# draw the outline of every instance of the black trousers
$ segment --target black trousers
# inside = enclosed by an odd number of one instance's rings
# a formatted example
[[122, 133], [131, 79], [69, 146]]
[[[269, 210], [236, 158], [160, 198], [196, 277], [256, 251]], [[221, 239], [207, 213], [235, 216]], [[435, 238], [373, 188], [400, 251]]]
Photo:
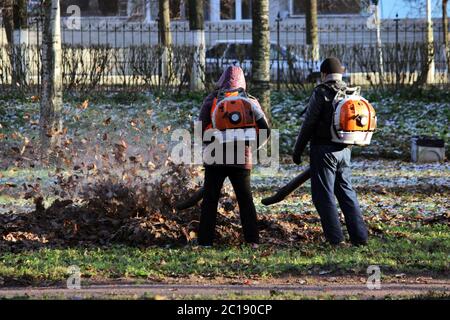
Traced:
[[335, 195], [343, 213], [350, 239], [353, 244], [364, 244], [367, 240], [368, 235], [356, 194], [351, 184], [351, 171], [350, 167], [351, 155], [351, 149], [342, 146], [330, 145], [312, 145], [310, 151], [311, 178], [312, 200], [321, 218], [321, 222], [325, 237], [330, 243], [337, 244], [343, 241], [344, 237], [341, 226], [335, 200]]
[[201, 206], [201, 212], [199, 232], [199, 245], [212, 245], [214, 239], [217, 211], [218, 204], [222, 187], [225, 180], [228, 176], [235, 192], [239, 207], [240, 215], [245, 241], [249, 243], [259, 243], [259, 235], [257, 227], [257, 223], [256, 210], [254, 205], [251, 191], [250, 180], [251, 170], [240, 168], [221, 166], [207, 166], [205, 169], [204, 192], [203, 199]]

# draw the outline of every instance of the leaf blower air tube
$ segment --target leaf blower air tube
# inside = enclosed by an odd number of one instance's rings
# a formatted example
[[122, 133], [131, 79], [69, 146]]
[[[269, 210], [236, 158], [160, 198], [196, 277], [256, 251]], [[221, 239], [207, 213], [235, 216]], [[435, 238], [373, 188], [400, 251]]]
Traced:
[[284, 186], [279, 189], [275, 194], [269, 197], [262, 199], [261, 203], [267, 206], [283, 201], [286, 197], [294, 191], [304, 183], [311, 178], [311, 172], [309, 166], [305, 171], [298, 175]]
[[[262, 204], [268, 206], [282, 201], [290, 194], [308, 180], [311, 178], [310, 170], [309, 166], [305, 171], [298, 175], [288, 183], [284, 186], [279, 189], [275, 194], [269, 197], [262, 199]], [[195, 192], [192, 196], [184, 201], [179, 202], [175, 205], [177, 210], [184, 210], [192, 207], [196, 205], [203, 197], [204, 188], [202, 187]]]
[[202, 187], [196, 191], [192, 196], [184, 201], [178, 202], [176, 205], [176, 209], [179, 210], [184, 210], [192, 207], [196, 205], [203, 197], [204, 188]]

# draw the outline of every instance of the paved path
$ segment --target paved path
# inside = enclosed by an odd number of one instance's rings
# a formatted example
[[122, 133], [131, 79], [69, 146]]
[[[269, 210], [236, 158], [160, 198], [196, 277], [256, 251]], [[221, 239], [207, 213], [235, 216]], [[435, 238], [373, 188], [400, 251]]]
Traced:
[[338, 284], [316, 285], [288, 285], [284, 284], [256, 285], [223, 285], [153, 284], [138, 285], [134, 284], [102, 285], [91, 285], [84, 287], [80, 290], [71, 290], [60, 287], [44, 287], [0, 288], [0, 297], [10, 298], [15, 297], [46, 298], [64, 298], [69, 299], [78, 298], [94, 298], [123, 297], [139, 298], [144, 296], [149, 297], [156, 295], [170, 298], [196, 295], [211, 296], [235, 293], [240, 293], [246, 295], [268, 295], [272, 292], [295, 293], [306, 297], [329, 296], [339, 297], [352, 296], [357, 296], [361, 298], [382, 298], [388, 296], [411, 296], [424, 295], [432, 293], [440, 295], [450, 295], [450, 281], [438, 281], [433, 283], [419, 284], [405, 284], [401, 283], [389, 284], [382, 284], [380, 290], [370, 290], [363, 284]]

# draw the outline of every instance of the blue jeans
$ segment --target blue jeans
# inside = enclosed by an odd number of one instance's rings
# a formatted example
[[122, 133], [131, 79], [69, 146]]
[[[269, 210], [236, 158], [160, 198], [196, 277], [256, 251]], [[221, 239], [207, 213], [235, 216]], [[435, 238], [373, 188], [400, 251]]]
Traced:
[[312, 145], [310, 151], [311, 180], [312, 198], [314, 204], [320, 216], [323, 230], [326, 240], [333, 244], [337, 244], [345, 240], [340, 222], [335, 200], [335, 195], [343, 213], [351, 242], [356, 245], [363, 244], [367, 241], [368, 235], [356, 194], [351, 184], [351, 171], [350, 167], [351, 157], [351, 149], [346, 147], [335, 145]]

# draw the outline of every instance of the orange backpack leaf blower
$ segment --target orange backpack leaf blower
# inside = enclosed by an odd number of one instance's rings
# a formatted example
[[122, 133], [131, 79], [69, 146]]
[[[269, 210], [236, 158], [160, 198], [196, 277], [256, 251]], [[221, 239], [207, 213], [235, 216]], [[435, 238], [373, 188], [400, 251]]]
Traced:
[[252, 141], [256, 140], [257, 132], [257, 127], [254, 109], [256, 108], [255, 102], [250, 99], [244, 89], [239, 88], [232, 90], [224, 90], [220, 91], [214, 100], [211, 110], [211, 124], [207, 129], [215, 129], [219, 132], [215, 135], [222, 143], [238, 141]]
[[376, 113], [372, 105], [364, 98], [360, 94], [360, 88], [346, 88], [339, 91], [336, 95], [332, 103], [334, 109], [334, 113], [332, 121], [331, 130], [332, 142], [341, 143], [349, 145], [358, 145], [362, 146], [370, 144], [374, 130], [375, 132], [377, 120]]

